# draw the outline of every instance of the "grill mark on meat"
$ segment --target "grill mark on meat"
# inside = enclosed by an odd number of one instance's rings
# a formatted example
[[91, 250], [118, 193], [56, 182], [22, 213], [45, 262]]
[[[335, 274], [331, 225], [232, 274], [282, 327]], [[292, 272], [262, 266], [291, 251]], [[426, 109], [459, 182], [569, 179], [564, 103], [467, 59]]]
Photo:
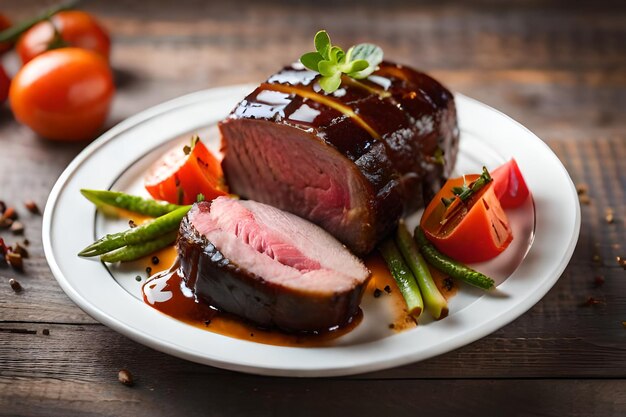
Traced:
[[363, 119], [351, 108], [337, 101], [310, 90], [299, 88], [295, 86], [286, 86], [279, 84], [273, 84], [265, 83], [260, 86], [266, 90], [279, 91], [294, 94], [318, 102], [341, 112], [352, 119], [371, 135], [374, 139], [380, 139], [380, 135]]
[[[258, 164], [269, 165], [270, 174], [265, 185], [261, 176], [255, 178], [253, 170], [241, 165], [237, 157], [229, 161], [229, 151], [225, 152], [223, 170], [235, 193], [239, 187], [249, 193], [246, 197], [256, 199], [295, 213], [323, 226], [359, 254], [366, 254], [394, 227], [402, 213], [411, 214], [433, 196], [453, 167], [458, 147], [458, 133], [453, 97], [443, 86], [425, 74], [389, 63], [382, 63], [374, 75], [391, 77], [383, 91], [368, 79], [354, 83], [348, 82], [341, 86], [341, 95], [327, 95], [318, 92], [314, 77], [302, 83], [300, 75], [312, 75], [294, 67], [283, 70], [291, 75], [286, 79], [278, 73], [252, 93], [233, 112], [230, 118], [219, 125], [225, 142], [250, 142], [236, 148], [255, 155]], [[276, 91], [284, 93], [291, 100], [279, 117], [266, 113], [244, 112], [262, 91]], [[290, 114], [301, 108], [307, 102], [314, 113], [314, 118], [303, 121], [290, 118]], [[319, 143], [329, 145], [348, 161], [343, 162], [320, 148]], [[436, 149], [441, 149], [446, 164], [439, 164], [434, 157]], [[283, 149], [285, 141], [294, 140], [300, 148]], [[320, 213], [335, 209], [333, 219], [324, 218]], [[329, 163], [306, 162], [312, 155]], [[343, 193], [346, 199], [342, 206], [336, 206], [337, 200]], [[250, 124], [256, 121], [267, 121], [278, 126]], [[347, 185], [336, 190], [333, 185], [339, 180]], [[245, 180], [242, 184], [235, 177], [245, 172]], [[284, 170], [292, 173], [294, 177], [284, 176]]]

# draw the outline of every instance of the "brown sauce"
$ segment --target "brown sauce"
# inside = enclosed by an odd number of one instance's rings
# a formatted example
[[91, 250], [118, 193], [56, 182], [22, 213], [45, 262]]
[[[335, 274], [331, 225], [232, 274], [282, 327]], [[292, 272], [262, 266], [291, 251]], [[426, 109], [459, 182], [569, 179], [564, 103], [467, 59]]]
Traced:
[[[324, 332], [313, 334], [290, 334], [274, 330], [262, 329], [233, 315], [219, 311], [204, 303], [198, 302], [178, 272], [175, 247], [171, 246], [146, 258], [144, 264], [151, 266], [153, 274], [149, 280], [144, 283], [143, 288], [144, 301], [150, 306], [167, 315], [190, 325], [222, 335], [244, 340], [273, 345], [307, 347], [330, 345], [333, 340], [352, 331], [363, 320], [361, 312], [347, 325]], [[365, 264], [373, 274], [363, 296], [379, 298], [382, 303], [384, 298], [392, 303], [395, 318], [388, 326], [395, 331], [402, 331], [416, 326], [415, 322], [407, 313], [404, 301], [383, 259], [375, 253], [365, 260]], [[448, 291], [445, 280], [446, 276], [434, 270], [433, 277], [445, 298], [450, 298], [456, 291], [456, 284]], [[154, 255], [160, 260], [156, 266], [150, 262]]]
[[388, 268], [384, 260], [378, 253], [374, 252], [364, 261], [366, 265], [372, 273], [365, 296], [372, 296], [380, 299], [385, 298], [390, 300], [392, 306], [394, 319], [387, 326], [397, 332], [416, 327], [416, 322], [408, 313], [404, 299], [397, 286], [395, 281]]
[[[239, 339], [272, 345], [289, 346], [323, 346], [354, 329], [361, 321], [362, 313], [357, 314], [347, 325], [327, 331], [313, 334], [289, 334], [274, 330], [262, 329], [233, 315], [215, 310], [207, 304], [198, 302], [190, 289], [186, 287], [185, 282], [179, 274], [176, 262], [176, 251], [174, 247], [168, 247], [155, 255], [160, 258], [157, 267], [152, 266], [155, 273], [143, 286], [144, 301], [149, 305], [165, 314], [190, 325], [219, 334]], [[148, 257], [146, 264], [151, 261]]]

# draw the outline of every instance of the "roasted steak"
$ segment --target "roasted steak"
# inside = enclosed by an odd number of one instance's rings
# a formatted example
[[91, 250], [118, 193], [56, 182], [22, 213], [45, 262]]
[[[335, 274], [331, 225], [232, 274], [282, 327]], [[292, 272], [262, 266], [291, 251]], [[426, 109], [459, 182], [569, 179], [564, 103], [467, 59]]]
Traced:
[[182, 221], [177, 245], [180, 262], [186, 283], [199, 299], [221, 310], [232, 313], [265, 327], [276, 327], [289, 331], [311, 331], [324, 330], [345, 324], [357, 313], [364, 288], [369, 277], [368, 269], [339, 242], [321, 228], [294, 215], [261, 203], [220, 197], [211, 202], [196, 203]]
[[224, 156], [223, 169], [231, 191], [244, 197], [265, 203], [296, 214], [319, 225], [360, 255], [370, 252], [380, 240], [392, 230], [403, 213], [413, 212], [431, 198], [453, 168], [458, 146], [458, 134], [455, 105], [452, 94], [433, 78], [412, 69], [384, 62], [368, 79], [358, 81], [345, 78], [340, 89], [332, 94], [325, 94], [316, 82], [317, 74], [295, 64], [270, 77], [236, 107], [228, 119], [220, 123]]

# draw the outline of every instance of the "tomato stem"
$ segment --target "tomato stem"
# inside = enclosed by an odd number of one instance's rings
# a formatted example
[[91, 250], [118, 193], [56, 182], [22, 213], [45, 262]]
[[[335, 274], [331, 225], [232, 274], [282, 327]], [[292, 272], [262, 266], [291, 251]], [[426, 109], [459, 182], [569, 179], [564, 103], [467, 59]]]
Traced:
[[45, 50], [50, 50], [57, 49], [69, 46], [69, 44], [63, 39], [59, 29], [52, 19], [53, 18], [47, 18], [48, 21], [52, 27], [54, 32], [54, 36], [48, 44]]
[[17, 40], [20, 35], [41, 21], [49, 20], [53, 16], [58, 13], [65, 10], [74, 9], [81, 0], [72, 0], [46, 10], [34, 18], [20, 22], [0, 32], [0, 42], [13, 42]]

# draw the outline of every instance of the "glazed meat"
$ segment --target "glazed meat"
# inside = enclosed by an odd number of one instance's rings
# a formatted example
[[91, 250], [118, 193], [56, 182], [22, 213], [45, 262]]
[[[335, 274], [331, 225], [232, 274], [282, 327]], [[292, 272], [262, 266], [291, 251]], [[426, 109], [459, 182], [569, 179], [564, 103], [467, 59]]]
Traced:
[[305, 218], [322, 227], [360, 256], [370, 252], [381, 239], [394, 229], [400, 217], [422, 207], [440, 187], [453, 168], [458, 146], [458, 133], [454, 100], [450, 92], [431, 77], [406, 67], [383, 62], [376, 72], [365, 80], [344, 79], [341, 88], [332, 94], [325, 94], [316, 82], [317, 74], [295, 64], [275, 74], [243, 100], [220, 126], [224, 156], [222, 165], [230, 190], [240, 196], [265, 203]]
[[220, 197], [211, 202], [196, 203], [182, 221], [177, 245], [180, 262], [186, 284], [199, 299], [221, 310], [232, 313], [265, 327], [276, 327], [288, 331], [308, 331], [325, 330], [348, 323], [358, 310], [362, 294], [369, 277], [368, 269], [339, 242], [321, 228], [294, 215], [261, 203]]

